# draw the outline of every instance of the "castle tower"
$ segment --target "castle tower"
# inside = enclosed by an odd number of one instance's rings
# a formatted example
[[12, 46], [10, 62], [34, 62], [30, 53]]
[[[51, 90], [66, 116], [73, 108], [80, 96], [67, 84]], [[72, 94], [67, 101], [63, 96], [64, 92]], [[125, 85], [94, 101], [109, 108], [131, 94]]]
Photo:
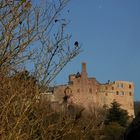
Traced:
[[88, 78], [87, 72], [86, 69], [86, 63], [83, 62], [82, 65], [82, 69], [81, 76], [83, 80], [84, 78], [84, 80]]
[[87, 94], [88, 88], [88, 75], [86, 69], [86, 63], [82, 63], [82, 67], [81, 76], [81, 86], [80, 84], [81, 88], [81, 92], [85, 94], [86, 92]]

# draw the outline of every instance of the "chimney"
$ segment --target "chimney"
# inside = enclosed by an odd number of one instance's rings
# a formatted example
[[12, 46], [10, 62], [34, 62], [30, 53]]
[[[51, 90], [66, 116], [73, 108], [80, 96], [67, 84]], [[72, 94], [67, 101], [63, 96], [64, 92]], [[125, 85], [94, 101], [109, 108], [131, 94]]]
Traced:
[[86, 65], [87, 64], [83, 62], [82, 65], [82, 69], [81, 76], [83, 77], [87, 77]]
[[86, 72], [86, 63], [83, 62], [82, 65], [82, 72]]

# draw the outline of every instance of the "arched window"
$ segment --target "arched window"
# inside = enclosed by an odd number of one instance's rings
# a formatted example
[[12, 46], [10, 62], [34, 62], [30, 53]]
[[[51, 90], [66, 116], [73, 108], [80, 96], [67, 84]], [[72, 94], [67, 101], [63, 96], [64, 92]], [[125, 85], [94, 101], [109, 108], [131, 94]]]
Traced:
[[66, 87], [64, 91], [65, 95], [70, 95], [72, 92], [71, 88], [67, 87], [67, 89]]

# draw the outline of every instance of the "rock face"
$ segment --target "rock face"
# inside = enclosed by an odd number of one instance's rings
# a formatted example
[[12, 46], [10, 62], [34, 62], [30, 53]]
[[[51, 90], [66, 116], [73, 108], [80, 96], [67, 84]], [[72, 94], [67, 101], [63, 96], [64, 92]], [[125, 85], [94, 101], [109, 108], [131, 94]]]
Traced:
[[63, 99], [64, 95], [68, 95], [70, 97], [69, 99], [69, 103], [73, 103], [76, 104], [81, 105], [87, 110], [93, 109], [97, 107], [110, 106], [110, 103], [112, 103], [114, 99], [115, 100], [119, 103], [120, 103], [122, 108], [126, 110], [127, 110], [129, 115], [134, 117], [134, 99], [133, 101], [134, 93], [134, 86], [133, 82], [121, 81], [113, 81], [115, 82], [108, 81], [107, 83], [103, 84], [99, 83], [94, 77], [90, 78], [88, 76], [86, 68], [86, 63], [82, 63], [82, 69], [81, 73], [77, 72], [79, 73], [71, 75], [70, 74], [68, 84], [55, 87], [54, 92], [54, 94], [60, 102]]

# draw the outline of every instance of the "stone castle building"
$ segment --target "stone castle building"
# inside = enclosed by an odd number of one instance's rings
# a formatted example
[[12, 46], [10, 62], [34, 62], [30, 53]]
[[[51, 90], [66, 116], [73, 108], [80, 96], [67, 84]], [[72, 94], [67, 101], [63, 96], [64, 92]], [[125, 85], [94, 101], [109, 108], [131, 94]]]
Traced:
[[108, 81], [107, 83], [103, 84], [99, 83], [94, 77], [90, 78], [88, 76], [86, 69], [86, 63], [82, 63], [82, 69], [81, 73], [74, 74], [69, 76], [69, 80], [68, 84], [64, 85], [61, 85], [54, 88], [54, 94], [55, 98], [59, 99], [59, 102], [62, 98], [63, 100], [64, 95], [68, 96], [69, 98], [69, 103], [72, 103], [77, 104], [82, 106], [87, 110], [92, 107], [100, 107], [107, 106], [109, 107], [111, 103], [115, 100], [119, 103], [120, 103], [122, 108], [128, 111], [128, 112], [130, 116], [134, 116], [134, 91], [134, 84], [133, 82], [121, 81], [116, 81], [112, 82]]

